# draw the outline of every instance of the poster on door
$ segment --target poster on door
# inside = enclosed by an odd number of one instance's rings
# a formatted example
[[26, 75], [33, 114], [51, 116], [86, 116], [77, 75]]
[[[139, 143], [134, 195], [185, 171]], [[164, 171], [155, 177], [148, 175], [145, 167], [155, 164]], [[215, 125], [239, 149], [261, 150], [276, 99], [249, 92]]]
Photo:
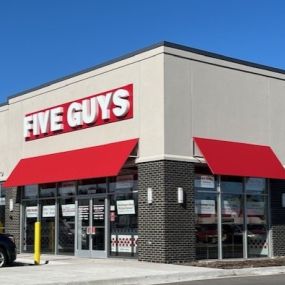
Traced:
[[104, 220], [104, 203], [103, 205], [101, 204], [97, 205], [94, 205], [93, 208], [93, 219], [96, 220]]
[[85, 206], [80, 206], [78, 207], [79, 213], [79, 220], [89, 220], [89, 206], [87, 205], [83, 205]]

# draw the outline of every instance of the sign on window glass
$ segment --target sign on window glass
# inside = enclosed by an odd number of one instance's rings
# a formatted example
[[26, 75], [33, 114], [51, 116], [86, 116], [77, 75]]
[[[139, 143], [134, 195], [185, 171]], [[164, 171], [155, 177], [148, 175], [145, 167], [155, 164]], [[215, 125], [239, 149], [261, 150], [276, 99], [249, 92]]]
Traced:
[[117, 201], [117, 212], [119, 215], [128, 214], [135, 214], [135, 207], [134, 200], [123, 200], [121, 201]]
[[31, 207], [26, 207], [26, 218], [37, 218], [38, 216], [38, 207], [36, 206], [29, 206]]
[[64, 217], [75, 216], [75, 204], [65, 204], [67, 205], [62, 205], [62, 216]]
[[55, 217], [55, 205], [52, 205], [48, 206], [43, 206], [42, 216], [45, 217]]
[[195, 179], [195, 187], [202, 188], [215, 188], [215, 181], [214, 176], [208, 175], [197, 175]]
[[196, 214], [216, 214], [215, 205], [215, 200], [200, 200], [196, 199], [195, 202], [195, 210]]

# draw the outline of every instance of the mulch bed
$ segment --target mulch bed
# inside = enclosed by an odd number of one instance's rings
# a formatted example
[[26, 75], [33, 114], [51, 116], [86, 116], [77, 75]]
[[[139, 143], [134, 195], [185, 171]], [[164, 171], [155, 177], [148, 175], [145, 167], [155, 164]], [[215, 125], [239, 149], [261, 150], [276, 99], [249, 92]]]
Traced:
[[195, 261], [190, 263], [184, 264], [182, 265], [188, 265], [202, 267], [216, 268], [223, 269], [236, 269], [247, 268], [262, 267], [281, 266], [285, 266], [285, 257], [275, 257], [277, 258], [259, 259], [235, 260], [209, 261]]

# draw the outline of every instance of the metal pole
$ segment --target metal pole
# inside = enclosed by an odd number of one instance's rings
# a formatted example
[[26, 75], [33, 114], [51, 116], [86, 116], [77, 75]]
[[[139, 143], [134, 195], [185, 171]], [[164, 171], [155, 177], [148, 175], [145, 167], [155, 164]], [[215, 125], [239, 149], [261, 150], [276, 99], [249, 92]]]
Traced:
[[217, 191], [217, 212], [218, 230], [218, 259], [222, 259], [222, 213], [221, 188], [221, 176], [218, 176]]
[[41, 224], [40, 222], [36, 222], [35, 224], [34, 237], [34, 261], [35, 265], [39, 265], [40, 264], [41, 246]]

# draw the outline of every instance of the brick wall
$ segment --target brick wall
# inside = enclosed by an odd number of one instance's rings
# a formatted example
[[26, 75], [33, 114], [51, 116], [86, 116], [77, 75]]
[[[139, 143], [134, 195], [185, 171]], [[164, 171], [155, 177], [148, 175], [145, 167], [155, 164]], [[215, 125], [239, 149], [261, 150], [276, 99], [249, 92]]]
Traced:
[[[184, 262], [195, 259], [195, 229], [194, 218], [195, 214], [194, 203], [194, 167], [192, 163], [175, 161], [161, 160], [162, 161], [149, 162], [138, 164], [139, 194], [139, 214], [138, 219], [139, 235], [138, 258], [143, 261], [169, 263]], [[185, 194], [185, 203], [182, 205], [177, 203], [177, 187], [183, 187]], [[153, 204], [147, 204], [147, 187], [152, 188], [153, 194]]]
[[272, 231], [273, 253], [274, 256], [285, 256], [285, 208], [282, 207], [282, 194], [285, 193], [285, 181], [281, 180], [270, 180], [271, 198], [271, 217]]
[[[6, 194], [5, 221], [5, 232], [14, 235], [18, 251], [19, 251], [20, 247], [20, 190], [17, 190], [17, 188], [7, 188], [6, 190]], [[9, 208], [10, 203], [10, 199], [12, 199], [14, 204], [12, 213]]]

